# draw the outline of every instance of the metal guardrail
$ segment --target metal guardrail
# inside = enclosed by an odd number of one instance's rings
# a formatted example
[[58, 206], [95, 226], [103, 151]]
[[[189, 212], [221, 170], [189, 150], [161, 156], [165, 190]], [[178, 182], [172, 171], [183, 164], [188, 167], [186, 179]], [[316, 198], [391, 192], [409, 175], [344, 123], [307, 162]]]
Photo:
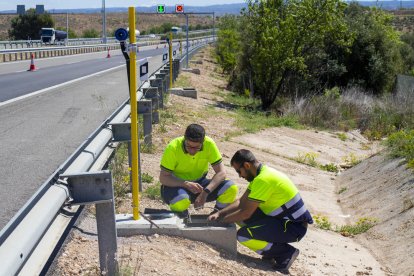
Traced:
[[[39, 40], [32, 40], [18, 40], [0, 41], [0, 49], [16, 49], [40, 47], [46, 47], [50, 45]], [[104, 44], [103, 38], [70, 38], [63, 41], [58, 42], [55, 46], [61, 46], [63, 45], [68, 46], [89, 45]], [[151, 34], [149, 35], [140, 35], [137, 39], [138, 42], [146, 42], [151, 41], [155, 42], [159, 41], [161, 37], [165, 36], [165, 34]], [[212, 34], [214, 29], [205, 29], [203, 30], [197, 30], [189, 31], [189, 36], [191, 37], [195, 35], [204, 34]], [[107, 44], [115, 43], [118, 41], [113, 37], [106, 37]]]
[[[79, 146], [75, 151], [43, 184], [38, 190], [0, 232], [0, 258], [1, 262], [0, 271], [0, 275], [16, 275], [22, 269], [34, 250], [41, 240], [44, 234], [52, 223], [70, 197], [70, 193], [65, 183], [59, 179], [60, 175], [67, 175], [73, 173], [87, 172], [91, 167], [110, 142], [112, 138], [112, 131], [110, 125], [126, 121], [130, 114], [129, 98]], [[150, 80], [142, 83], [137, 92], [137, 100], [143, 99], [143, 89], [150, 87]], [[207, 39], [202, 42], [197, 43], [187, 57], [206, 44], [211, 42], [213, 39]], [[155, 75], [165, 66], [166, 62], [157, 70], [152, 74], [150, 79], [155, 79]], [[186, 54], [179, 58], [180, 63], [185, 60]], [[166, 82], [167, 75], [164, 75], [164, 81]]]
[[[41, 58], [45, 58], [49, 57], [70, 55], [77, 54], [95, 52], [110, 50], [119, 49], [119, 44], [115, 43], [109, 44], [84, 45], [80, 46], [55, 46], [32, 48], [8, 49], [0, 49], [0, 62], [6, 62], [22, 60], [31, 60], [31, 54], [33, 53], [35, 59]], [[138, 47], [153, 45], [163, 45], [167, 43], [165, 40], [148, 40], [148, 41], [137, 42]], [[192, 41], [197, 40], [209, 38], [213, 36], [200, 36], [191, 38]], [[174, 42], [184, 41], [184, 39], [173, 39]]]

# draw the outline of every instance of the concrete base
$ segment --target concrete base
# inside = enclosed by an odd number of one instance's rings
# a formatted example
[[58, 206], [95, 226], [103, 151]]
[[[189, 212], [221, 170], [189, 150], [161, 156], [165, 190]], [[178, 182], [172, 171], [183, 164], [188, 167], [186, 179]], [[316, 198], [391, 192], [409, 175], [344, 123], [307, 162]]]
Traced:
[[182, 71], [187, 72], [193, 73], [198, 75], [202, 74], [201, 73], [200, 69], [196, 68], [183, 68]]
[[192, 98], [197, 99], [197, 90], [196, 92], [195, 88], [173, 88], [168, 91], [168, 92], [172, 94], [178, 95], [179, 96], [188, 97]]
[[[147, 214], [146, 217], [154, 223], [152, 224], [141, 216], [139, 220], [133, 220], [132, 214], [116, 214], [116, 226], [118, 236], [149, 235], [156, 234], [154, 233], [181, 237], [185, 238], [205, 242], [221, 248], [232, 254], [237, 254], [237, 230], [234, 224], [221, 224], [224, 226], [209, 226], [208, 222], [203, 219], [205, 225], [194, 216], [195, 220], [193, 219], [196, 223], [189, 223], [174, 214], [168, 213], [160, 213], [155, 215]], [[221, 225], [218, 223], [211, 223], [211, 225]]]

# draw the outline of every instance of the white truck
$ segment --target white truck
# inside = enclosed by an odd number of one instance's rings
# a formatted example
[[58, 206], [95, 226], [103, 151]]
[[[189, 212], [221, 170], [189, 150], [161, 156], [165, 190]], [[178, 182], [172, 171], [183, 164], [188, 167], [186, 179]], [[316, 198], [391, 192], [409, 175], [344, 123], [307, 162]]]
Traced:
[[57, 44], [57, 42], [64, 41], [67, 39], [67, 32], [56, 30], [53, 28], [42, 28], [41, 31], [41, 40], [43, 43], [50, 44]]

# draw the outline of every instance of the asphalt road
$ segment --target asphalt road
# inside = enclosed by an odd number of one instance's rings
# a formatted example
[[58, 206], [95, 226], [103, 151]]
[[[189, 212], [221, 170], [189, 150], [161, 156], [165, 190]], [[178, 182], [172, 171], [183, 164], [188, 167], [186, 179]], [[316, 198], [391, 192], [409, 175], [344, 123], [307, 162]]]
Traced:
[[[129, 93], [126, 70], [125, 61], [120, 54], [113, 53], [110, 59], [94, 54], [69, 58], [61, 58], [39, 61], [39, 70], [35, 72], [19, 71], [19, 67], [28, 66], [23, 62], [11, 64], [7, 67], [0, 66], [0, 210], [0, 229], [2, 229], [13, 216], [46, 180], [109, 115], [127, 99]], [[163, 53], [166, 49], [153, 49], [140, 52], [138, 58], [149, 57], [149, 71], [153, 72], [162, 65], [162, 57], [158, 54]], [[19, 100], [5, 103], [4, 101], [88, 75], [94, 73], [92, 77], [87, 78], [47, 90], [46, 92]], [[120, 67], [109, 72], [95, 73], [114, 67]]]

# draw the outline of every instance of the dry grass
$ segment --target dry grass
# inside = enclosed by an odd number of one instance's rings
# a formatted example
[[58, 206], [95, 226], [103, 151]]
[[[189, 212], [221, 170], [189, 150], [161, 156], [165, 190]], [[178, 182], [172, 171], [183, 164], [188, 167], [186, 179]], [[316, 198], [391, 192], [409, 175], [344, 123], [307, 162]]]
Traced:
[[[80, 36], [85, 30], [94, 29], [101, 33], [102, 25], [102, 16], [99, 12], [94, 14], [69, 14], [68, 21], [69, 28], [75, 32], [77, 36]], [[138, 14], [136, 17], [137, 23], [136, 27], [141, 31], [150, 29], [151, 27], [160, 26], [164, 23], [171, 23], [175, 25], [185, 25], [185, 17], [181, 15], [167, 14], [162, 15], [152, 14]], [[121, 27], [128, 27], [128, 13], [107, 13], [106, 17], [107, 33], [109, 36], [117, 29]], [[0, 15], [0, 40], [7, 40], [8, 38], [7, 30], [11, 28], [11, 20], [17, 15]], [[203, 25], [212, 24], [212, 19], [207, 16], [189, 16], [189, 25], [195, 25], [199, 24]], [[55, 21], [55, 28], [59, 28], [66, 29], [66, 14], [59, 14], [53, 15], [52, 13], [52, 17]]]

